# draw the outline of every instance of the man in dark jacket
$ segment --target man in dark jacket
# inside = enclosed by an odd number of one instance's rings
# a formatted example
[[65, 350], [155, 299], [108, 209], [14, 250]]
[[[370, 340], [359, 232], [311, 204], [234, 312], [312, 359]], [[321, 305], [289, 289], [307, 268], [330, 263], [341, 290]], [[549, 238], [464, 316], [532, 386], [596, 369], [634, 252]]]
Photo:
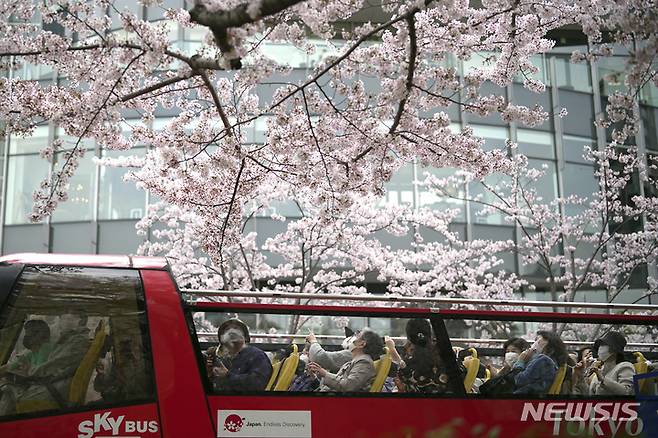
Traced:
[[207, 369], [215, 391], [257, 391], [265, 389], [272, 372], [272, 366], [266, 354], [258, 348], [248, 345], [250, 338], [247, 326], [241, 321], [237, 319], [230, 319], [221, 324], [218, 330], [218, 336], [220, 345], [218, 349], [210, 351], [207, 360]]

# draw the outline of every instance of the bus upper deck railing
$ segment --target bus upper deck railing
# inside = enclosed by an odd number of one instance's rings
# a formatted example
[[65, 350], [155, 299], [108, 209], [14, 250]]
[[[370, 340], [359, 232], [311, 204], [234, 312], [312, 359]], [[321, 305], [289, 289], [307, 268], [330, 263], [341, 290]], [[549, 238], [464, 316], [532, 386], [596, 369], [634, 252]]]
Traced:
[[658, 311], [658, 304], [616, 303], [546, 301], [536, 300], [516, 300], [482, 299], [442, 297], [422, 297], [368, 294], [356, 295], [326, 294], [271, 292], [254, 292], [211, 290], [196, 290], [182, 289], [181, 294], [196, 298], [202, 297], [245, 298], [261, 298], [295, 300], [322, 301], [341, 301], [395, 303], [426, 303], [430, 305], [459, 305], [482, 306], [532, 307], [543, 308], [570, 308], [616, 310], [625, 311], [629, 310], [638, 311]]
[[[308, 335], [301, 333], [292, 334], [288, 333], [250, 333], [250, 338], [264, 340], [272, 342], [283, 342], [291, 340], [289, 339], [302, 340]], [[499, 347], [509, 340], [500, 338], [494, 339], [468, 338], [451, 338], [451, 342], [472, 346], [479, 344]], [[326, 341], [335, 345], [340, 345], [340, 342], [344, 340], [346, 336], [336, 335], [328, 335], [314, 334], [315, 338], [320, 341]], [[626, 344], [626, 348], [630, 349], [637, 348], [658, 348], [658, 343], [644, 342], [630, 342]], [[564, 340], [565, 345], [583, 347], [592, 345], [592, 341], [581, 340], [577, 341], [571, 340]], [[217, 332], [199, 331], [196, 335], [200, 338], [215, 341], [217, 338]], [[408, 338], [400, 336], [391, 336], [390, 338], [398, 344], [404, 343]]]

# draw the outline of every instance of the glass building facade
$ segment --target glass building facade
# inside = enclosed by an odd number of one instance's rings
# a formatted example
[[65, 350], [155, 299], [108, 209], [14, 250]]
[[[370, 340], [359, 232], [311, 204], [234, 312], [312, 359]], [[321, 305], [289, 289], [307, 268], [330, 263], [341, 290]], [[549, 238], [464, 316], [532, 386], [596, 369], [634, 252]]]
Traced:
[[[122, 152], [105, 150], [93, 142], [86, 141], [87, 153], [70, 184], [70, 196], [45, 223], [31, 225], [27, 217], [32, 207], [32, 193], [43, 177], [47, 175], [60, 157], [56, 156], [52, 163], [40, 158], [38, 151], [46, 142], [63, 137], [65, 144], [72, 144], [54, 124], [37, 127], [32, 137], [26, 139], [7, 136], [2, 140], [0, 158], [2, 175], [0, 245], [3, 254], [29, 251], [67, 253], [134, 253], [144, 238], [135, 234], [134, 226], [151, 200], [148, 194], [121, 180], [125, 169], [95, 166], [92, 157], [119, 156]], [[533, 60], [540, 70], [538, 76], [548, 87], [544, 94], [535, 94], [521, 87], [521, 79], [505, 89], [486, 83], [481, 91], [505, 96], [514, 103], [531, 107], [539, 103], [551, 115], [544, 124], [532, 129], [502, 122], [497, 115], [481, 118], [452, 108], [449, 112], [454, 131], [471, 125], [476, 135], [485, 138], [485, 149], [506, 148], [506, 138], [518, 143], [518, 151], [528, 156], [531, 166], [545, 169], [546, 175], [537, 189], [544, 200], [571, 194], [587, 195], [597, 188], [593, 167], [582, 158], [583, 146], [603, 147], [610, 134], [594, 125], [594, 118], [605, 111], [606, 96], [623, 86], [624, 57], [614, 57], [590, 64], [570, 64], [571, 47], [557, 47], [545, 56], [538, 56]], [[459, 208], [460, 213], [452, 227], [465, 239], [520, 239], [519, 229], [506, 223], [500, 215], [479, 216], [477, 204], [438, 197], [424, 190], [419, 182], [425, 172], [447, 176], [453, 169], [425, 169], [415, 163], [409, 163], [392, 178], [381, 204], [406, 204], [416, 207]], [[274, 59], [284, 59], [295, 69], [283, 80], [294, 81], [304, 78], [320, 60], [334, 52], [342, 43], [316, 41], [317, 50], [311, 55], [286, 45], [270, 44], [265, 50]], [[640, 151], [658, 155], [658, 89], [648, 84], [641, 96], [642, 126], [635, 140]], [[187, 29], [171, 23], [170, 37], [180, 49], [188, 53], [201, 45], [205, 30]], [[51, 69], [27, 65], [20, 70], [3, 73], [50, 84], [59, 80]], [[281, 231], [286, 225], [263, 216], [254, 218], [249, 231], [258, 231], [260, 242]], [[515, 254], [505, 255], [505, 268], [523, 275], [540, 284], [545, 276], [528, 266], [523, 267]], [[118, 9], [128, 8], [150, 20], [162, 19], [162, 8], [141, 7], [130, 1], [115, 1]], [[250, 129], [248, 141], [264, 141], [265, 120], [258, 120]], [[446, 61], [462, 72], [481, 64], [485, 54], [481, 58], [475, 57], [468, 61]], [[154, 127], [162, 126], [176, 114], [163, 109], [155, 115]], [[382, 236], [393, 248], [409, 247], [411, 239]], [[294, 217], [298, 214], [295, 208], [283, 203], [272, 209], [285, 216]], [[263, 85], [258, 90], [261, 102], [270, 100], [275, 87]], [[477, 195], [478, 186], [474, 184], [462, 188], [464, 194]], [[181, 7], [181, 0], [164, 1], [163, 7]], [[569, 116], [560, 119], [557, 113], [563, 107], [569, 110]], [[365, 85], [374, 90], [379, 85], [364, 77]], [[656, 189], [635, 184], [637, 193]], [[142, 155], [148, 146], [144, 145], [131, 152]], [[501, 176], [491, 175], [488, 180], [494, 181]], [[430, 230], [419, 230], [423, 234], [431, 235]], [[131, 121], [127, 120], [126, 130], [130, 129]]]

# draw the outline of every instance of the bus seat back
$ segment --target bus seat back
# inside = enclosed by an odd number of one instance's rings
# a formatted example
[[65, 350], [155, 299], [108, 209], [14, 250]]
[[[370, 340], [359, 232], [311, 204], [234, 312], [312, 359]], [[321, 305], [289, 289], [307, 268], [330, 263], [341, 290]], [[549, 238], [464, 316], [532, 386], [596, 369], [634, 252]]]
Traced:
[[272, 363], [272, 373], [266, 387], [266, 391], [272, 391], [275, 383], [280, 372], [282, 364], [282, 361], [276, 360], [276, 361]]
[[297, 344], [292, 344], [292, 352], [283, 362], [280, 369], [278, 378], [276, 379], [276, 383], [273, 389], [275, 391], [287, 391], [294, 378], [299, 362], [299, 356]]
[[561, 390], [562, 384], [566, 375], [567, 365], [563, 363], [558, 369], [556, 375], [552, 384], [547, 394], [551, 395], [560, 394]]
[[68, 401], [75, 406], [83, 403], [91, 378], [93, 372], [100, 357], [105, 342], [106, 336], [105, 324], [102, 319], [97, 326], [94, 338], [90, 346], [72, 378], [69, 388]]
[[[646, 359], [641, 352], [634, 352], [633, 354], [637, 361], [633, 364], [635, 369], [636, 374], [644, 374], [648, 372], [648, 364]], [[638, 386], [641, 393], [644, 389], [646, 384], [646, 379], [638, 381]]]
[[480, 362], [476, 349], [470, 347], [469, 351], [471, 352], [471, 359], [465, 364], [466, 370], [466, 375], [464, 379], [464, 386], [467, 393], [471, 393], [473, 385], [477, 376], [478, 370], [479, 372]]
[[384, 353], [379, 359], [374, 362], [376, 374], [370, 389], [370, 392], [381, 392], [386, 379], [389, 373], [392, 362], [391, 354], [388, 348], [384, 346]]
[[34, 399], [32, 400], [21, 400], [17, 401], [15, 409], [17, 414], [45, 411], [52, 410], [60, 408], [57, 403], [50, 400], [42, 399]]

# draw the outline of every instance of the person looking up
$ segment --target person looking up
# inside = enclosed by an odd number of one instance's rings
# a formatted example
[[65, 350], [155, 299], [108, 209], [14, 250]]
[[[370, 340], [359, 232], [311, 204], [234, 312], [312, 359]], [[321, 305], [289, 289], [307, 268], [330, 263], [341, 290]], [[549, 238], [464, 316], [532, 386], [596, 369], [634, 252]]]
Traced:
[[308, 370], [322, 380], [318, 390], [323, 392], [334, 391], [346, 392], [369, 391], [376, 374], [374, 363], [381, 355], [384, 351], [384, 341], [378, 334], [369, 329], [363, 328], [356, 336], [348, 346], [348, 350], [352, 356], [352, 360], [346, 363], [335, 373], [331, 373], [316, 363], [312, 362], [308, 364]]

